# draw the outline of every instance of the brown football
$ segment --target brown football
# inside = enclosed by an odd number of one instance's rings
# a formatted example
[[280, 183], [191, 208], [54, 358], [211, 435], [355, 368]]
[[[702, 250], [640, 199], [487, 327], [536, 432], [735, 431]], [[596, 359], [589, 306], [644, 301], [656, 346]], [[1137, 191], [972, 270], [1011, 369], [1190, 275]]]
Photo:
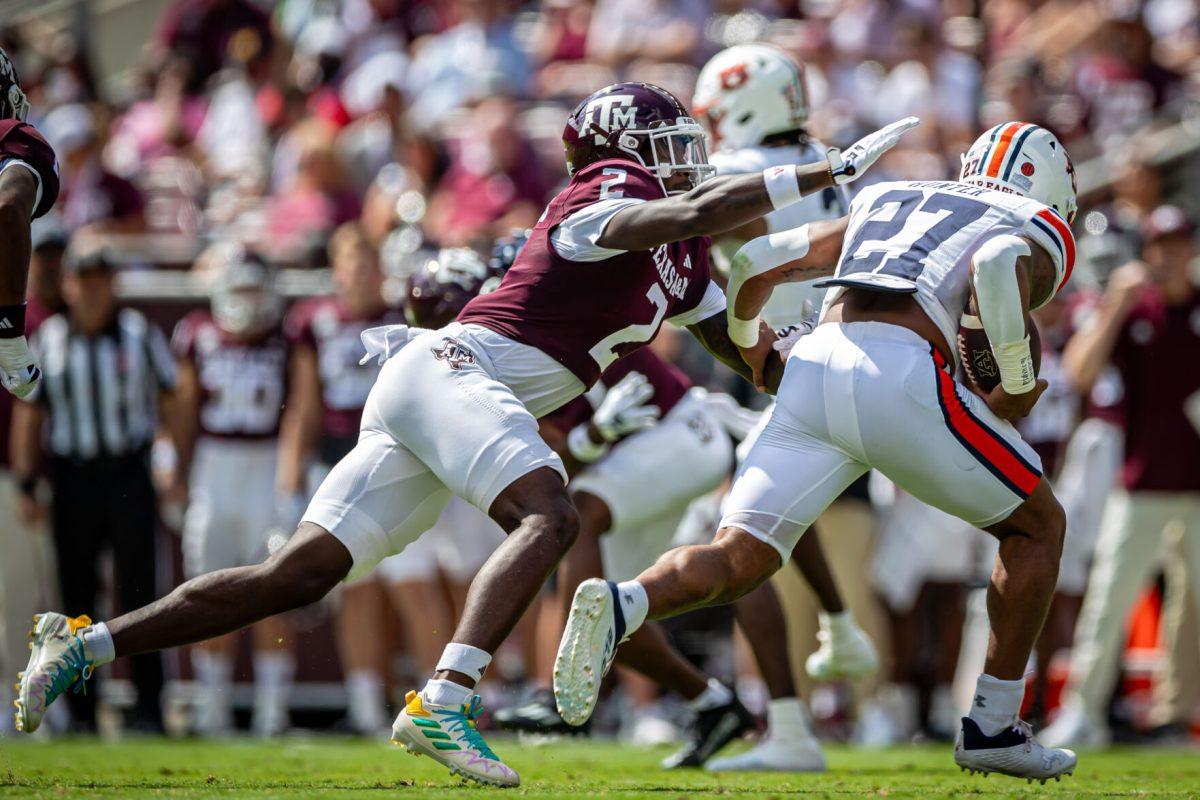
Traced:
[[[1000, 382], [999, 370], [986, 333], [976, 314], [973, 301], [961, 320], [957, 342], [964, 372], [968, 380], [983, 393], [990, 393]], [[1036, 373], [1040, 375], [1041, 349], [1040, 336], [1036, 325], [1030, 320], [1029, 329], [1030, 347]]]

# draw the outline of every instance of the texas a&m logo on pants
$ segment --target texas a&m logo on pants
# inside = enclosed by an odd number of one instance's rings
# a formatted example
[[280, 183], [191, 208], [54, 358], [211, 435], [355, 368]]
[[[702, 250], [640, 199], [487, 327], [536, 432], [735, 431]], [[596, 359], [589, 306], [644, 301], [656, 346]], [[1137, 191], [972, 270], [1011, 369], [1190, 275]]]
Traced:
[[443, 339], [440, 346], [431, 348], [431, 351], [436, 358], [447, 362], [451, 369], [458, 370], [464, 365], [473, 365], [477, 362], [474, 354], [454, 339], [448, 337]]

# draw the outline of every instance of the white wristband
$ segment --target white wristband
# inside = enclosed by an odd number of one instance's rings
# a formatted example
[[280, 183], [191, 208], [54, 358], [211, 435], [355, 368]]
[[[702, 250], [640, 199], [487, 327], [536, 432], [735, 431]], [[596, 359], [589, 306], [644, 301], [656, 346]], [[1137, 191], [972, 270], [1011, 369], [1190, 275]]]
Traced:
[[607, 443], [596, 444], [591, 438], [587, 429], [587, 423], [581, 423], [573, 428], [568, 435], [568, 450], [575, 459], [583, 463], [591, 463], [602, 457], [607, 451], [608, 447]]
[[763, 172], [765, 187], [773, 207], [777, 210], [798, 202], [802, 196], [795, 165], [784, 165], [766, 168]]
[[991, 346], [1000, 374], [1002, 386], [1009, 395], [1025, 394], [1036, 386], [1036, 375], [1030, 347], [1030, 339], [1028, 335], [1021, 341]]

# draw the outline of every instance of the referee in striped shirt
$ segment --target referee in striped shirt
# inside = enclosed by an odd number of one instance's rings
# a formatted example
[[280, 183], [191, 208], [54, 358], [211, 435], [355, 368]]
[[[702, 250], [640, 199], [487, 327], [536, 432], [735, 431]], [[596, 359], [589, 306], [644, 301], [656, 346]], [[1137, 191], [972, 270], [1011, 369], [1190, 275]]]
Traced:
[[[149, 451], [158, 427], [158, 406], [174, 392], [175, 367], [164, 334], [135, 309], [117, 307], [113, 284], [113, 266], [102, 250], [74, 250], [68, 254], [62, 285], [67, 310], [44, 321], [33, 343], [43, 369], [43, 382], [32, 404], [22, 404], [13, 412], [13, 471], [21, 491], [19, 505], [24, 515], [37, 515], [39, 465], [49, 463], [50, 520], [58, 557], [58, 572], [64, 606], [74, 614], [96, 607], [100, 589], [99, 564], [102, 552], [111, 551], [116, 574], [115, 591], [121, 609], [140, 608], [156, 598], [156, 499], [149, 466]], [[162, 660], [157, 653], [132, 658], [132, 672], [138, 695], [133, 726], [141, 730], [162, 730], [159, 697], [163, 684]], [[95, 686], [88, 693], [68, 694], [74, 726], [81, 731], [95, 730]]]

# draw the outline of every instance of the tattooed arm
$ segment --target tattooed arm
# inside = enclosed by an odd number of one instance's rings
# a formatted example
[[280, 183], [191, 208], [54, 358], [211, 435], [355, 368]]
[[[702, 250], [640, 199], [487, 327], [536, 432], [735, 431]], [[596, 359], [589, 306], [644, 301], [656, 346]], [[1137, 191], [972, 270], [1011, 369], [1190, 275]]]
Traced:
[[779, 357], [772, 358], [775, 334], [764, 322], [755, 348], [741, 349], [730, 339], [725, 316], [718, 313], [687, 328], [714, 357], [761, 390], [774, 394], [782, 377], [785, 360]]

